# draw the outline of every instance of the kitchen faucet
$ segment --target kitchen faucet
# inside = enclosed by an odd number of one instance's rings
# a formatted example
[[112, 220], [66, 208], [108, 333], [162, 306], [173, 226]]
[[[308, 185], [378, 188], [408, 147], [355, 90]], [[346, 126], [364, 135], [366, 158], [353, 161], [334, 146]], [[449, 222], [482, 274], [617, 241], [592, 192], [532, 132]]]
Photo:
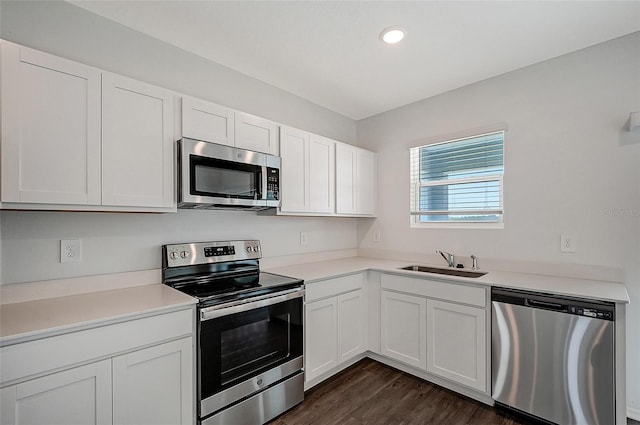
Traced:
[[436, 250], [436, 253], [439, 253], [447, 262], [449, 267], [455, 268], [455, 256], [452, 254], [447, 252], [439, 251], [441, 250]]

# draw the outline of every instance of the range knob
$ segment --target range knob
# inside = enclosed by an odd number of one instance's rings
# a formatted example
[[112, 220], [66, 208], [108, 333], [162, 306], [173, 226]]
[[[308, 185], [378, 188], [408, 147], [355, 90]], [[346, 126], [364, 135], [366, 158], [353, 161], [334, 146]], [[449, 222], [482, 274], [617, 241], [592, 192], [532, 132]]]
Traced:
[[190, 252], [186, 251], [181, 251], [180, 253], [180, 257], [184, 259], [189, 257], [190, 256]]
[[169, 254], [169, 258], [172, 259], [177, 259], [179, 255], [178, 252], [174, 251], [171, 251]]

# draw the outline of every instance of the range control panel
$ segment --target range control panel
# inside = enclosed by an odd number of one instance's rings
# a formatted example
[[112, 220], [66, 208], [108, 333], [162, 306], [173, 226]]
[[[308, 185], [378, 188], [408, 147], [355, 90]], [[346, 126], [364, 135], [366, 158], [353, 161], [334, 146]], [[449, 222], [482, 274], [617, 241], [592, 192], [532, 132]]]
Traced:
[[249, 240], [245, 241], [223, 241], [171, 244], [163, 245], [163, 254], [167, 267], [174, 267], [231, 261], [250, 259], [260, 259], [262, 255], [261, 252], [260, 241], [256, 240]]

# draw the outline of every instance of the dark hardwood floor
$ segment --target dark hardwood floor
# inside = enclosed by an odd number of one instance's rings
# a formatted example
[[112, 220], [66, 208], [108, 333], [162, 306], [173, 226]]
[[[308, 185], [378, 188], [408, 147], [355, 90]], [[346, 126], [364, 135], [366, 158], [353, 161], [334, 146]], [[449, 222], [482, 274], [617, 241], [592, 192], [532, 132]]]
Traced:
[[306, 392], [304, 402], [271, 422], [270, 425], [310, 425], [314, 424], [369, 425], [395, 424], [434, 425], [530, 425], [532, 422], [457, 394], [438, 386], [394, 369], [370, 359], [364, 359], [342, 372]]
[[521, 419], [432, 384], [369, 359], [364, 359], [356, 364], [305, 393], [305, 402], [271, 422], [271, 425], [332, 424], [357, 425], [398, 424], [460, 425], [464, 424], [483, 425], [525, 425], [530, 423]]

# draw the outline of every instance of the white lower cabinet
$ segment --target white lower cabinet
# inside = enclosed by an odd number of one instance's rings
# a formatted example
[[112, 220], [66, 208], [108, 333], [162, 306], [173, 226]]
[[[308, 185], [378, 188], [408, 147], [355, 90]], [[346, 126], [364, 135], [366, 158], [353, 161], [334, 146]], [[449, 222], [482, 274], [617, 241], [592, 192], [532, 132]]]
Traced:
[[118, 356], [113, 359], [113, 423], [118, 424], [151, 424], [158, 425], [189, 424], [192, 417], [193, 403], [192, 378], [193, 370], [191, 338], [185, 338], [180, 340]]
[[84, 425], [106, 425], [112, 423], [112, 396], [111, 359], [98, 362], [45, 376], [40, 378], [3, 388], [0, 393], [2, 402], [0, 413], [0, 422], [5, 425], [13, 424]]
[[195, 320], [191, 309], [133, 320], [7, 346], [1, 347], [3, 387], [0, 391], [0, 422], [4, 425], [22, 424], [41, 425], [132, 424], [141, 425], [150, 424], [192, 425], [195, 419], [193, 329]]
[[362, 289], [337, 296], [338, 326], [338, 362], [342, 363], [366, 351], [367, 316], [365, 295]]
[[427, 300], [422, 297], [382, 290], [381, 295], [381, 354], [415, 367], [422, 370], [426, 370], [426, 308]]
[[305, 331], [306, 335], [305, 364], [305, 379], [308, 381], [330, 370], [337, 365], [337, 298], [331, 298], [307, 304], [305, 308]]
[[488, 359], [490, 358], [488, 340], [490, 320], [487, 308], [488, 298], [487, 287], [469, 285], [440, 281], [427, 278], [416, 278], [391, 274], [382, 274], [380, 279], [381, 285], [380, 298], [380, 354], [416, 368], [434, 377], [443, 378], [449, 382], [482, 393], [484, 397], [489, 395], [488, 381], [489, 371]]
[[351, 359], [366, 351], [368, 326], [367, 321], [367, 307], [366, 291], [363, 287], [364, 274], [360, 273], [308, 284], [306, 288], [305, 323], [305, 381], [309, 382], [344, 364]]
[[486, 330], [485, 309], [428, 299], [426, 308], [427, 312], [427, 371], [436, 375], [473, 388], [483, 392], [487, 391], [486, 366], [487, 355], [486, 342]]

